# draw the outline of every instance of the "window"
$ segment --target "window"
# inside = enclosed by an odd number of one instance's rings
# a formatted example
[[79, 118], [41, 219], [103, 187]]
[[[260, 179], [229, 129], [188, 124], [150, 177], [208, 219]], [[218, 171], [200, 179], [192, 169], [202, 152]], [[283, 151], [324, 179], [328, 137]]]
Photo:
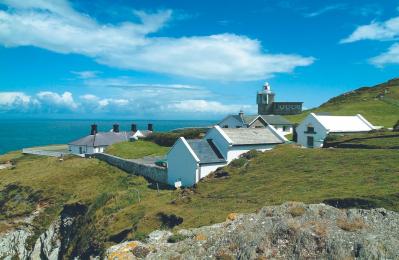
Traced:
[[312, 125], [308, 125], [307, 128], [306, 132], [305, 133], [315, 134], [316, 133], [314, 127]]
[[309, 148], [313, 148], [314, 146], [314, 137], [312, 136], [308, 136], [307, 139], [307, 145]]
[[224, 125], [223, 128], [228, 128], [228, 125]]
[[283, 126], [283, 131], [286, 132], [287, 131], [289, 127], [287, 126]]
[[79, 154], [83, 154], [83, 150], [82, 147], [79, 147]]
[[242, 126], [237, 125], [236, 128], [241, 128]]

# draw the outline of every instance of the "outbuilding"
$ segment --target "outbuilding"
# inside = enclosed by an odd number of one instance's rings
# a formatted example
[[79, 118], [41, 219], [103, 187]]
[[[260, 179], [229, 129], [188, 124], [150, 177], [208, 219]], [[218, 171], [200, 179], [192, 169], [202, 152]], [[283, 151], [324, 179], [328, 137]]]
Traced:
[[296, 129], [297, 139], [297, 143], [305, 147], [310, 148], [319, 148], [323, 146], [324, 140], [328, 134], [346, 134], [366, 132], [376, 129], [370, 122], [365, 119], [362, 115], [358, 114], [354, 116], [340, 116], [322, 115], [318, 115], [314, 113], [311, 113], [300, 123]]
[[243, 154], [251, 150], [255, 150], [264, 151], [272, 149], [275, 145], [284, 143], [288, 140], [280, 133], [270, 125], [263, 128], [222, 128], [217, 125], [208, 131], [203, 139], [186, 140], [184, 137], [180, 137], [167, 155], [168, 171], [168, 184], [175, 186], [191, 186], [214, 171], [218, 168], [226, 165]]

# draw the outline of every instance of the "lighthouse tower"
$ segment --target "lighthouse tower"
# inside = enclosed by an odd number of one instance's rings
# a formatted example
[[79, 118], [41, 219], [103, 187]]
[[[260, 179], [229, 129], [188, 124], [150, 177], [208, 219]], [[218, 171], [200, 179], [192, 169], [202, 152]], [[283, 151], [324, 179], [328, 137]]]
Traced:
[[272, 114], [273, 112], [273, 104], [275, 96], [275, 94], [271, 91], [271, 87], [267, 81], [264, 85], [262, 90], [257, 93], [258, 115], [265, 115]]

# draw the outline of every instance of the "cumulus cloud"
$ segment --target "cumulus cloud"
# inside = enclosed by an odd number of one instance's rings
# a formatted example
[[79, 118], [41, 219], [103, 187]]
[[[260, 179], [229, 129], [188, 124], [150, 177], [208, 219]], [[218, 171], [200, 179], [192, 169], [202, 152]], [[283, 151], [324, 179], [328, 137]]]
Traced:
[[31, 107], [37, 103], [33, 102], [31, 97], [22, 92], [0, 92], [0, 112], [21, 111], [25, 111]]
[[350, 43], [362, 40], [393, 40], [399, 36], [399, 17], [395, 17], [383, 22], [379, 22], [373, 21], [370, 24], [357, 27], [354, 32], [346, 38], [339, 41], [342, 43]]
[[381, 67], [387, 64], [399, 64], [399, 45], [398, 43], [394, 43], [388, 50], [388, 51], [370, 59], [369, 61], [373, 64], [377, 66], [377, 67]]
[[168, 74], [203, 79], [226, 80], [251, 80], [267, 78], [277, 73], [284, 73], [291, 72], [298, 66], [308, 66], [313, 63], [314, 58], [291, 54], [279, 54], [265, 53], [259, 41], [243, 36], [232, 34], [223, 34], [174, 38], [170, 37], [156, 37], [150, 34], [160, 31], [172, 17], [172, 10], [163, 10], [153, 13], [148, 13], [141, 11], [135, 11], [135, 15], [140, 19], [140, 23], [127, 22], [116, 25], [99, 23], [94, 19], [73, 9], [67, 0], [52, 1], [46, 0], [35, 1], [3, 0], [10, 8], [0, 11], [0, 43], [6, 46], [11, 47], [31, 45], [60, 53], [75, 53], [94, 58], [97, 62], [119, 68]]
[[[367, 25], [363, 25], [356, 28], [354, 32], [346, 38], [340, 41], [342, 43], [352, 43], [357, 41], [366, 40], [384, 41], [393, 40], [397, 40], [399, 35], [399, 17], [395, 17], [382, 22], [373, 21]], [[378, 67], [381, 67], [387, 64], [399, 64], [399, 44], [397, 43], [392, 44], [387, 51], [375, 57], [368, 59], [370, 63]]]
[[44, 106], [51, 109], [55, 108], [57, 111], [61, 109], [71, 110], [72, 111], [77, 109], [78, 105], [74, 100], [72, 93], [68, 92], [64, 92], [63, 94], [59, 94], [54, 92], [48, 91], [44, 91], [43, 92], [39, 92], [36, 96], [38, 101]]

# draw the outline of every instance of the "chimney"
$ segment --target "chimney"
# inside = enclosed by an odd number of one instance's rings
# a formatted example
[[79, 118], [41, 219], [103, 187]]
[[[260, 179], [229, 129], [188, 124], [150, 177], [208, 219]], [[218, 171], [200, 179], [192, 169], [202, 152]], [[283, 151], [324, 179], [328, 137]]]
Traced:
[[131, 124], [131, 130], [132, 132], [136, 132], [137, 130], [137, 125], [135, 124]]
[[97, 129], [97, 125], [96, 124], [92, 124], [91, 126], [91, 130], [90, 134], [93, 135], [94, 135], [98, 132]]
[[239, 115], [242, 119], [242, 117], [244, 114], [245, 113], [241, 110], [239, 111]]
[[113, 127], [113, 132], [118, 133], [119, 131], [119, 124], [114, 124]]
[[153, 131], [153, 124], [151, 123], [148, 124], [148, 129], [149, 131]]

